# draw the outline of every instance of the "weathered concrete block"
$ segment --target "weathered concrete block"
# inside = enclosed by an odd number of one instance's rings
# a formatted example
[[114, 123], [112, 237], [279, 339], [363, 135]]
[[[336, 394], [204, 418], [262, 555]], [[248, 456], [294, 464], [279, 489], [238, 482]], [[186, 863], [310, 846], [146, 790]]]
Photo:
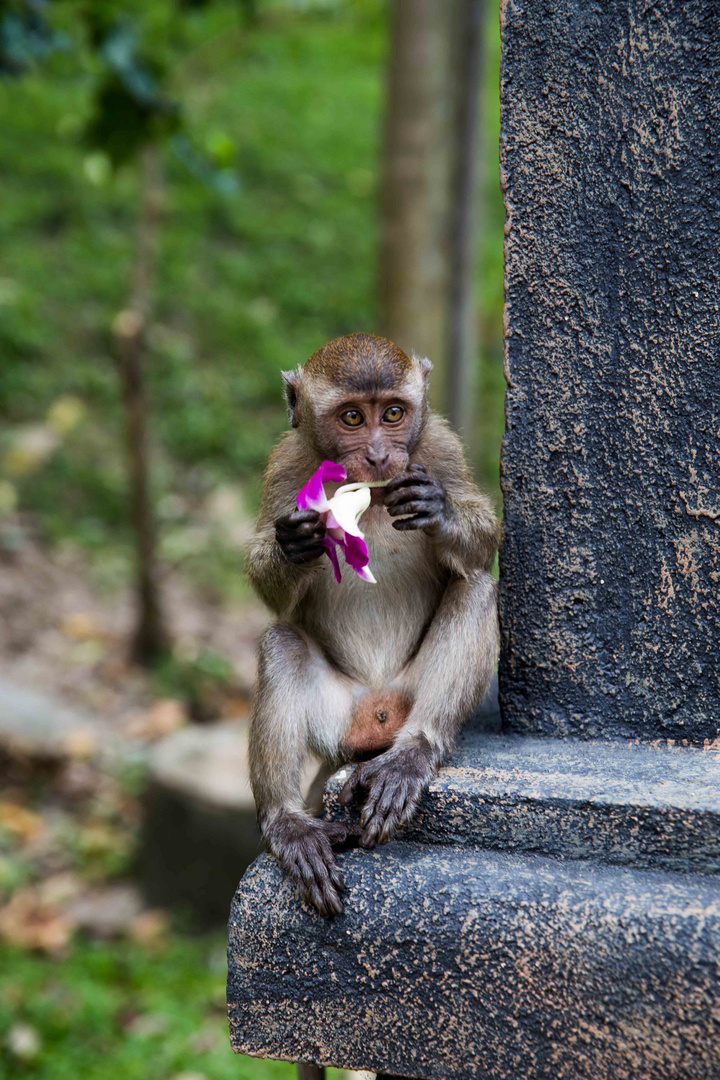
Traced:
[[[247, 754], [248, 727], [231, 721], [212, 725], [188, 726], [160, 741], [152, 749], [149, 760], [150, 782], [144, 798], [144, 812], [139, 863], [145, 896], [151, 903], [166, 907], [185, 906], [198, 923], [224, 925], [238, 878], [262, 849], [249, 777]], [[308, 762], [302, 781], [303, 791], [308, 791], [317, 770], [317, 761]]]
[[502, 704], [506, 728], [556, 735], [666, 737], [698, 743], [717, 737], [720, 723], [718, 644], [720, 640], [720, 367], [720, 9], [714, 0], [610, 0], [555, 0], [551, 3], [503, 0], [502, 171], [508, 217], [506, 247], [506, 431], [502, 467], [506, 527], [501, 562]]
[[261, 1056], [377, 1070], [434, 1080], [526, 1077], [541, 1080], [716, 1080], [720, 1070], [717, 988], [720, 977], [720, 880], [712, 877], [683, 876], [448, 847], [394, 844], [373, 853], [350, 852], [340, 858], [350, 893], [345, 914], [329, 922], [302, 905], [280, 867], [265, 855], [248, 871], [235, 897], [230, 924], [229, 1010], [232, 1042], [236, 1050]]
[[[465, 732], [452, 759], [432, 783], [403, 839], [410, 842], [536, 852], [568, 859], [593, 859], [621, 865], [688, 872], [720, 873], [720, 755], [689, 748], [506, 736], [491, 736], [470, 728]], [[351, 820], [356, 812], [340, 806], [338, 796], [349, 768], [340, 770], [326, 785], [326, 809], [332, 819]]]
[[186, 906], [200, 924], [224, 923], [238, 877], [262, 850], [247, 768], [247, 731], [243, 726], [230, 722], [209, 726], [185, 728], [155, 745], [150, 758], [150, 783], [145, 796], [140, 865], [144, 893], [150, 902], [161, 906]]

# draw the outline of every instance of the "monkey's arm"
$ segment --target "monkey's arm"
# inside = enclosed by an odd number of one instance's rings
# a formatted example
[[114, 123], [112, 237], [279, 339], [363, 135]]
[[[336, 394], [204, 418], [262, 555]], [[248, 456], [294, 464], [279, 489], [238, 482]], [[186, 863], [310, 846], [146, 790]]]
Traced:
[[395, 478], [387, 488], [385, 504], [391, 516], [401, 518], [393, 523], [398, 531], [423, 529], [432, 541], [438, 560], [454, 574], [466, 578], [475, 570], [490, 570], [498, 544], [498, 525], [491, 501], [475, 486], [465, 462], [461, 443], [444, 421], [431, 414], [422, 440], [413, 456], [417, 461], [402, 476]]
[[315, 568], [312, 564], [322, 552], [310, 552], [311, 561], [293, 561], [285, 551], [300, 553], [312, 542], [312, 522], [295, 523], [294, 537], [287, 525], [283, 538], [286, 544], [285, 550], [278, 541], [279, 532], [277, 525], [279, 519], [289, 524], [294, 519], [310, 518], [312, 514], [296, 512], [296, 493], [314, 470], [315, 463], [307, 459], [292, 431], [279, 444], [271, 455], [265, 475], [261, 508], [256, 532], [248, 547], [246, 569], [249, 580], [258, 594], [271, 610], [278, 614], [285, 614], [293, 610], [311, 582]]
[[[316, 723], [324, 707], [329, 712], [342, 706], [343, 694], [341, 688], [331, 689], [329, 669], [324, 672], [322, 655], [298, 628], [285, 623], [277, 623], [266, 632], [260, 644], [258, 658], [258, 678], [251, 721], [249, 744], [250, 777], [261, 830], [271, 851], [287, 869], [303, 898], [327, 917], [342, 911], [341, 895], [344, 885], [333, 852], [358, 842], [359, 827], [314, 818], [305, 810], [300, 787], [301, 770], [307, 751], [309, 709]], [[349, 692], [345, 691], [347, 712], [352, 707]]]

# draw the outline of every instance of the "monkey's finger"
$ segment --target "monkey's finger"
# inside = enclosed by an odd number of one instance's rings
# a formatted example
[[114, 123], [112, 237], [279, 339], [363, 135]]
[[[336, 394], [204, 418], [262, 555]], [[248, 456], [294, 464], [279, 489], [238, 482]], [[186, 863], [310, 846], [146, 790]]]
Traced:
[[392, 522], [392, 527], [399, 531], [404, 531], [415, 530], [425, 528], [436, 520], [436, 515], [418, 514], [411, 517], [405, 518]]
[[309, 538], [316, 535], [321, 537], [324, 533], [324, 527], [320, 526], [314, 522], [305, 522], [298, 525], [296, 529], [294, 529], [292, 535], [298, 539], [305, 538]]
[[276, 520], [275, 525], [276, 530], [287, 531], [293, 531], [302, 523], [319, 523], [319, 513], [314, 510], [298, 510], [289, 515], [284, 516]]
[[362, 827], [354, 823], [328, 823], [325, 830], [325, 834], [333, 850], [344, 850], [348, 848], [356, 846], [362, 833]]
[[361, 825], [365, 827], [372, 816], [374, 815], [378, 801], [381, 799], [386, 786], [386, 779], [382, 774], [375, 778], [370, 787], [369, 792], [361, 813]]
[[363, 788], [367, 786], [365, 764], [357, 766], [342, 788], [339, 796], [339, 800], [342, 805], [349, 805], [356, 796], [359, 788]]
[[315, 873], [308, 857], [301, 853], [296, 856], [293, 867], [291, 867], [291, 871], [300, 885], [308, 885], [315, 880]]
[[427, 486], [412, 484], [414, 485], [403, 486], [395, 489], [386, 495], [384, 501], [386, 508], [387, 508], [412, 499], [422, 499], [427, 497], [428, 493]]
[[339, 894], [345, 890], [345, 883], [344, 878], [337, 864], [334, 864], [329, 867], [329, 874], [333, 885]]
[[381, 792], [376, 801], [375, 812], [380, 818], [385, 819], [396, 801], [402, 781], [398, 782], [397, 778], [393, 777], [387, 779]]
[[403, 826], [409, 824], [415, 813], [423, 790], [419, 788], [413, 788], [408, 792], [402, 808], [399, 813], [399, 824]]
[[386, 843], [393, 837], [397, 830], [399, 822], [399, 816], [396, 808], [392, 807], [382, 825], [377, 842], [382, 846]]
[[327, 838], [323, 835], [319, 853], [315, 863], [315, 874], [324, 889], [332, 885], [339, 893], [345, 888], [344, 880], [333, 854], [330, 844]]
[[367, 824], [361, 842], [363, 848], [369, 849], [375, 846], [378, 841], [385, 819], [376, 813]]
[[396, 506], [388, 507], [388, 513], [393, 517], [404, 514], [429, 516], [434, 514], [434, 509], [431, 504], [420, 499], [402, 503]]
[[315, 907], [320, 914], [325, 917], [329, 917], [342, 912], [342, 904], [339, 897], [334, 891], [326, 893], [322, 889], [314, 879], [311, 884], [305, 886], [300, 890], [303, 897], [308, 903]]
[[409, 485], [435, 485], [436, 481], [424, 474], [420, 473], [404, 473], [390, 481], [385, 490], [386, 494], [392, 492]]
[[[315, 886], [323, 898], [324, 914], [338, 914], [343, 910], [336, 881], [331, 878], [331, 867], [335, 867], [336, 877], [339, 873], [329, 848], [327, 854], [330, 861], [327, 861], [325, 857], [317, 855], [313, 861], [314, 877]], [[345, 886], [340, 875], [340, 877], [340, 890]]]

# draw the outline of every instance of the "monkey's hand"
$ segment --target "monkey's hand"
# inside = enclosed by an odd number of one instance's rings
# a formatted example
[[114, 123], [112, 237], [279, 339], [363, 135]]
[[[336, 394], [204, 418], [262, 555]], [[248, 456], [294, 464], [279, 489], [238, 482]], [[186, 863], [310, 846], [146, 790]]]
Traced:
[[393, 528], [399, 531], [423, 529], [433, 532], [442, 532], [449, 524], [449, 509], [447, 496], [443, 484], [435, 478], [428, 475], [423, 465], [411, 464], [405, 472], [391, 481], [384, 490], [384, 503], [390, 515], [395, 518], [403, 515], [401, 519], [393, 522]]
[[303, 900], [314, 906], [321, 915], [328, 917], [341, 913], [344, 909], [339, 895], [344, 889], [344, 882], [332, 850], [341, 850], [357, 845], [361, 832], [360, 826], [325, 821], [298, 813], [282, 812], [264, 829], [265, 837], [272, 852], [287, 870], [295, 883]]
[[286, 558], [294, 564], [301, 565], [313, 562], [322, 556], [325, 550], [322, 543], [326, 529], [317, 511], [311, 510], [297, 510], [292, 513], [276, 520], [275, 525], [276, 539]]
[[399, 747], [394, 747], [382, 754], [357, 766], [341, 790], [339, 798], [341, 804], [348, 805], [362, 790], [368, 793], [361, 815], [363, 830], [359, 845], [371, 849], [376, 843], [385, 844], [400, 827], [408, 824], [414, 814], [419, 800], [431, 781], [436, 771], [436, 757], [426, 737], [420, 734], [409, 743]]

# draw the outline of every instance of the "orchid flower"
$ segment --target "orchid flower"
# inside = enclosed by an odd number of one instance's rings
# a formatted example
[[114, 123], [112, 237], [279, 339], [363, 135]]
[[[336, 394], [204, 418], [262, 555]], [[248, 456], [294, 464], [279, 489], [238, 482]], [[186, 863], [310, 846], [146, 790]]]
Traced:
[[323, 544], [332, 564], [336, 581], [341, 582], [341, 573], [336, 548], [341, 549], [348, 565], [364, 580], [373, 583], [377, 582], [368, 567], [369, 556], [363, 533], [358, 526], [358, 519], [369, 506], [371, 499], [370, 487], [383, 486], [385, 482], [373, 483], [352, 483], [339, 487], [332, 499], [327, 497], [324, 487], [324, 483], [341, 483], [348, 477], [344, 467], [336, 463], [326, 460], [297, 494], [297, 507], [301, 510], [316, 510], [327, 528]]

